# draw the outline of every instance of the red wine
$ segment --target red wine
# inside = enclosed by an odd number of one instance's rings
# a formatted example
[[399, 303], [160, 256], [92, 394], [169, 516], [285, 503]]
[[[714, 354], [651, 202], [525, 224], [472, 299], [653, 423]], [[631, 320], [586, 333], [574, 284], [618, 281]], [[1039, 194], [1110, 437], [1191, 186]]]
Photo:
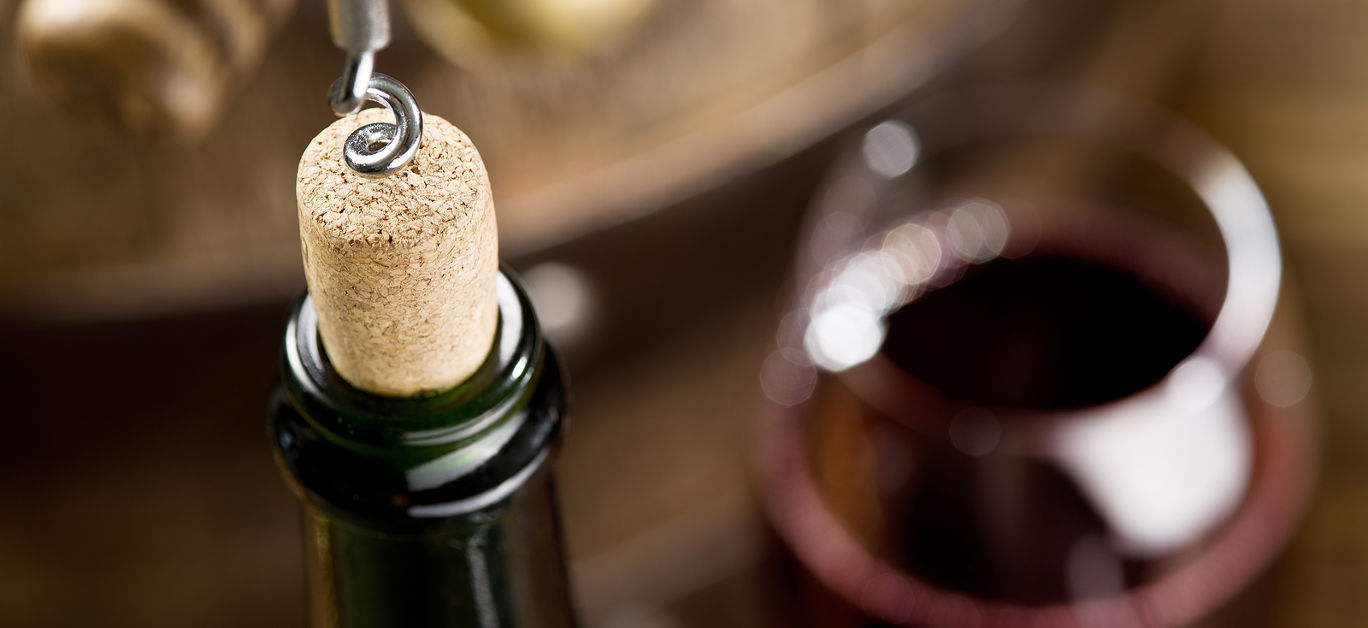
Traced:
[[[1006, 626], [1175, 625], [1249, 609], [1250, 598], [1236, 596], [1270, 560], [1289, 535], [1309, 488], [1314, 437], [1306, 408], [1274, 408], [1248, 389], [1238, 393], [1253, 434], [1254, 473], [1238, 510], [1200, 539], [1160, 555], [1132, 556], [1091, 501], [1054, 459], [1008, 439], [1056, 434], [1057, 418], [1081, 425], [1113, 408], [1160, 382], [1203, 341], [1224, 299], [1224, 268], [1210, 250], [1156, 225], [1113, 217], [1052, 224], [1006, 258], [940, 272], [933, 288], [887, 315], [879, 357], [835, 374], [778, 358], [773, 376], [814, 387], [798, 403], [777, 402], [762, 419], [758, 450], [767, 513], [783, 541], [815, 579], [804, 582], [798, 614], [808, 626], [1002, 625]], [[987, 416], [1006, 446], [966, 447], [954, 431], [965, 415]], [[1287, 340], [1276, 325], [1269, 331], [1275, 347]], [[1213, 625], [1253, 625], [1241, 620]]]
[[[928, 400], [916, 396], [929, 393], [948, 400], [950, 411], [981, 408], [1047, 410], [1087, 407], [1119, 399], [1156, 383], [1202, 342], [1222, 294], [1201, 294], [1195, 287], [1209, 285], [1199, 268], [1188, 266], [1183, 277], [1164, 277], [1123, 245], [1107, 253], [1108, 261], [1082, 256], [1097, 249], [1063, 242], [1018, 259], [1001, 258], [967, 268], [955, 281], [930, 291], [888, 315], [886, 337], [881, 349], [887, 364], [928, 385], [930, 390], [902, 392], [904, 405], [915, 407]], [[858, 428], [873, 449], [869, 454], [876, 505], [856, 506], [850, 513], [865, 511], [864, 542], [894, 565], [934, 585], [988, 599], [1031, 604], [1065, 602], [1084, 595], [1067, 568], [1082, 539], [1107, 539], [1111, 531], [1071, 480], [1047, 461], [1004, 454], [980, 457], [964, 453], [928, 426], [911, 426], [886, 416], [843, 389], [838, 378], [825, 378], [817, 394], [864, 417]], [[1145, 582], [1158, 565], [1115, 558], [1112, 584], [1101, 583], [1099, 591], [1112, 593]], [[827, 453], [818, 457], [819, 475], [839, 474], [843, 465]], [[850, 505], [848, 498], [828, 493], [835, 511]], [[1094, 233], [1092, 244], [1119, 234], [1115, 229]], [[822, 439], [843, 428], [828, 425]], [[876, 524], [868, 525], [869, 512], [877, 512]]]
[[999, 259], [969, 269], [963, 277], [948, 286], [929, 293], [891, 314], [883, 352], [900, 368], [958, 401], [1041, 410], [1091, 405], [1116, 399], [1155, 383], [1199, 345], [1210, 323], [1157, 291], [1131, 272], [1111, 265], [1056, 255], [1032, 255], [1019, 260]]
[[[1096, 98], [1072, 96], [1021, 107], [1021, 99], [941, 99], [910, 110], [920, 150], [914, 175], [887, 181], [866, 175], [857, 162], [822, 199], [810, 244], [813, 261], [799, 271], [795, 309], [779, 323], [779, 347], [765, 362], [766, 407], [756, 444], [762, 501], [774, 529], [825, 596], [799, 597], [815, 609], [797, 614], [833, 626], [1179, 626], [1213, 619], [1270, 561], [1288, 536], [1309, 484], [1314, 437], [1306, 421], [1266, 419], [1306, 415], [1262, 400], [1248, 376], [1270, 352], [1259, 324], [1273, 294], [1244, 297], [1277, 285], [1277, 252], [1256, 193], [1235, 167], [1219, 186], [1213, 165], [1235, 161], [1169, 121]], [[1209, 346], [1204, 346], [1230, 287], [1234, 305]]]

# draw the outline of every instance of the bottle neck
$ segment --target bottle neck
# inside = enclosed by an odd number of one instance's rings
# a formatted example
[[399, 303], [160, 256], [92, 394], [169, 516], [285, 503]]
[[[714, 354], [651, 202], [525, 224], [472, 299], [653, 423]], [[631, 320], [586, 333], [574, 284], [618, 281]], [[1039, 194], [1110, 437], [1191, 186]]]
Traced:
[[450, 390], [420, 398], [393, 398], [370, 394], [350, 386], [331, 368], [318, 336], [316, 319], [309, 296], [303, 296], [287, 324], [281, 363], [281, 386], [273, 403], [273, 433], [279, 459], [303, 499], [328, 514], [358, 525], [386, 531], [421, 529], [504, 502], [544, 463], [562, 423], [564, 398], [558, 365], [542, 339], [530, 301], [509, 276], [501, 271], [498, 283], [500, 319], [490, 356], [470, 378]]

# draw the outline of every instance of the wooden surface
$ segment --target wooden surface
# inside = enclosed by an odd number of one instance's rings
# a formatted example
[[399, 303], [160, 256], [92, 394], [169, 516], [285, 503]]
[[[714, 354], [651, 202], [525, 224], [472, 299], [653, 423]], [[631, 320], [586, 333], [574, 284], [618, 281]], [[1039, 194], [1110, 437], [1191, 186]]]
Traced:
[[[302, 560], [294, 505], [270, 460], [261, 421], [287, 303], [281, 300], [265, 306], [117, 324], [8, 323], [0, 326], [6, 438], [0, 441], [0, 560], [0, 624], [22, 626], [298, 626], [303, 618]], [[575, 420], [559, 462], [568, 537], [579, 599], [588, 626], [660, 628], [785, 625], [786, 589], [748, 486], [748, 424], [759, 395], [755, 374], [767, 349], [797, 219], [825, 162], [820, 152], [633, 223], [603, 229], [580, 240], [528, 251], [516, 260], [522, 268], [545, 260], [569, 263], [593, 277], [601, 314], [570, 354]], [[1263, 604], [1234, 626], [1353, 628], [1368, 622], [1368, 331], [1368, 295], [1363, 288], [1368, 249], [1368, 74], [1361, 69], [1368, 54], [1368, 5], [1350, 0], [1211, 0], [1204, 2], [1134, 2], [1097, 38], [1053, 41], [1058, 48], [1098, 51], [1050, 65], [1048, 75], [1084, 74], [1096, 81], [1155, 97], [1189, 116], [1242, 156], [1264, 188], [1281, 228], [1293, 298], [1300, 303], [1325, 427], [1325, 464], [1312, 510], [1290, 549], [1253, 593]], [[1136, 50], [1186, 32], [1156, 57]], [[206, 207], [185, 207], [208, 220], [233, 220]], [[679, 292], [702, 294], [694, 308], [679, 307]], [[8, 214], [3, 223], [11, 238], [26, 227]], [[679, 279], [669, 287], [651, 283], [666, 271]], [[205, 195], [229, 193], [210, 182]], [[267, 191], [231, 191], [235, 199]]]
[[1319, 0], [1304, 3], [1223, 1], [1204, 47], [1192, 64], [1179, 108], [1238, 153], [1264, 188], [1279, 225], [1292, 289], [1301, 303], [1324, 424], [1324, 461], [1318, 494], [1304, 528], [1273, 577], [1276, 583], [1268, 592], [1278, 600], [1271, 626], [1358, 626], [1368, 621], [1368, 385], [1368, 291], [1364, 291], [1368, 262], [1368, 74], [1363, 71], [1368, 52], [1368, 4], [1346, 0]]
[[[790, 155], [898, 96], [919, 82], [955, 44], [993, 26], [1018, 0], [752, 0], [663, 2], [618, 46], [585, 60], [510, 61], [475, 70], [448, 65], [414, 36], [398, 3], [394, 3], [395, 42], [380, 55], [377, 68], [407, 84], [423, 108], [469, 130], [489, 165], [498, 205], [503, 250], [517, 255], [640, 216]], [[0, 187], [10, 191], [0, 208], [0, 255], [0, 314], [97, 320], [217, 307], [282, 298], [293, 291], [299, 277], [290, 174], [308, 140], [333, 119], [324, 95], [342, 68], [342, 55], [328, 40], [323, 1], [302, 1], [255, 72], [230, 88], [224, 117], [202, 142], [188, 146], [160, 146], [137, 142], [49, 105], [14, 50], [13, 21], [20, 0], [0, 0], [0, 117], [7, 121], [6, 147], [23, 147], [22, 154], [2, 161]]]

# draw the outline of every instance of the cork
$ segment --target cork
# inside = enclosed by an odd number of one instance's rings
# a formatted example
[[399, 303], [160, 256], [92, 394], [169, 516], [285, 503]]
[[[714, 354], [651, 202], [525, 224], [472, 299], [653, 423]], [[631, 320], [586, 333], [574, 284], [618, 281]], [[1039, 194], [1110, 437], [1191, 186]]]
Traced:
[[371, 109], [337, 121], [320, 133], [306, 149], [299, 164], [296, 192], [305, 275], [317, 315], [319, 335], [333, 368], [353, 387], [376, 394], [408, 398], [456, 387], [479, 367], [490, 351], [497, 326], [497, 233], [489, 177], [477, 150], [463, 132], [438, 116], [425, 114], [421, 146], [408, 166], [380, 177], [362, 176], [344, 163], [343, 141], [356, 128], [376, 121], [394, 122], [384, 109]]

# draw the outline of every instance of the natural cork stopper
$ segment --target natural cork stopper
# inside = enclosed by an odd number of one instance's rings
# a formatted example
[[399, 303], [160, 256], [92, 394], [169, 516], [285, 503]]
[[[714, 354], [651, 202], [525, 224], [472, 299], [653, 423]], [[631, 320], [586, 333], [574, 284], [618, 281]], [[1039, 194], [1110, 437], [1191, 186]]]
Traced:
[[317, 315], [319, 334], [332, 366], [352, 386], [375, 394], [406, 397], [441, 391], [456, 386], [473, 373], [489, 354], [497, 324], [497, 232], [488, 174], [475, 147], [463, 132], [439, 117], [425, 113], [421, 145], [410, 164], [383, 177], [362, 176], [344, 163], [343, 144], [353, 130], [376, 121], [394, 122], [384, 109], [370, 109], [334, 122], [314, 139], [301, 157], [296, 188], [305, 275]]

